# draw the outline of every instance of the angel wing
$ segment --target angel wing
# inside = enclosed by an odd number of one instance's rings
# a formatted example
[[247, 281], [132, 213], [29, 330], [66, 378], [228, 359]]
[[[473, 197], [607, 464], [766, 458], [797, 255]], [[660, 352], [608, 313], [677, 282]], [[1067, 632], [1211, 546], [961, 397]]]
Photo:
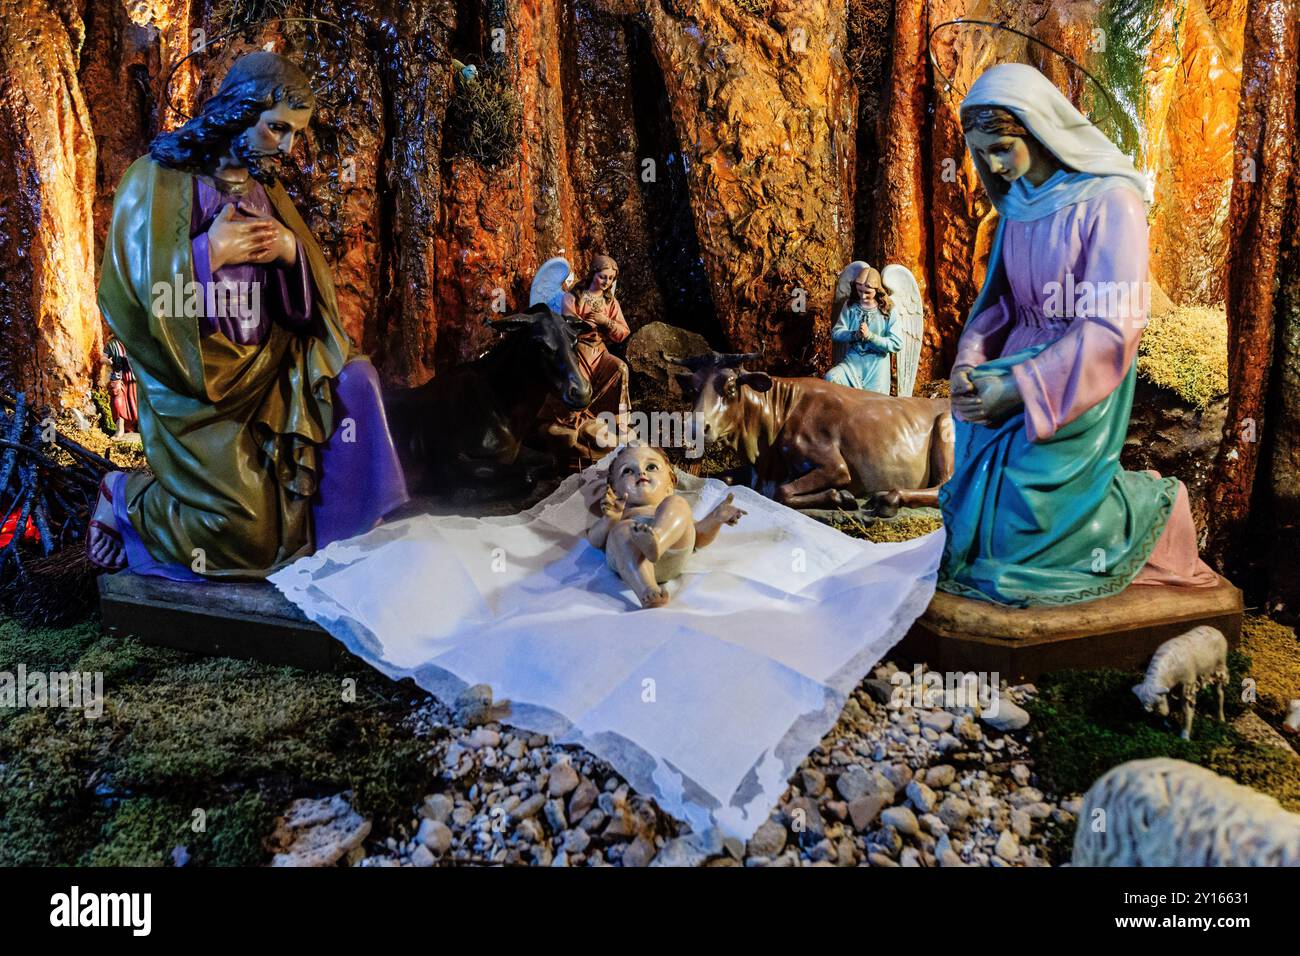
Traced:
[[[852, 294], [851, 282], [861, 269], [870, 268], [866, 261], [855, 260], [842, 269], [837, 279], [834, 300], [830, 318], [832, 328], [838, 319], [845, 303]], [[837, 364], [842, 361], [848, 344], [840, 343], [832, 343], [832, 364]]]
[[563, 295], [572, 283], [574, 276], [570, 263], [562, 256], [556, 256], [546, 261], [539, 267], [530, 287], [530, 306], [545, 302], [557, 314], [561, 312]]
[[898, 355], [897, 376], [897, 393], [899, 397], [907, 397], [913, 394], [919, 363], [924, 325], [923, 303], [918, 283], [911, 271], [901, 264], [889, 264], [882, 270], [881, 278], [892, 300], [892, 317], [898, 328], [903, 345]]

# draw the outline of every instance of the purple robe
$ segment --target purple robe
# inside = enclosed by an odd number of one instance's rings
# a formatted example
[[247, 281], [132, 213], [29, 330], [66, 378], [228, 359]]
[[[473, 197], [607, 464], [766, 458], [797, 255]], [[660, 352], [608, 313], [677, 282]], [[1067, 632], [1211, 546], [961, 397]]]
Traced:
[[[388, 513], [410, 499], [387, 424], [378, 376], [370, 362], [363, 358], [349, 361], [333, 384], [337, 427], [323, 449], [320, 483], [312, 507], [316, 548], [369, 531]], [[196, 176], [190, 234], [195, 281], [204, 291], [199, 325], [202, 338], [220, 333], [240, 345], [258, 345], [266, 339], [273, 321], [298, 333], [311, 334], [313, 294], [310, 272], [300, 243], [293, 266], [229, 265], [211, 272], [207, 230], [229, 199]], [[205, 580], [188, 567], [152, 558], [128, 519], [123, 480], [112, 485], [114, 512], [131, 572], [187, 581]], [[275, 217], [263, 187], [255, 182], [241, 201], [244, 207], [261, 215]], [[216, 314], [208, 315], [208, 306], [217, 302]], [[261, 297], [255, 309], [252, 290]]]

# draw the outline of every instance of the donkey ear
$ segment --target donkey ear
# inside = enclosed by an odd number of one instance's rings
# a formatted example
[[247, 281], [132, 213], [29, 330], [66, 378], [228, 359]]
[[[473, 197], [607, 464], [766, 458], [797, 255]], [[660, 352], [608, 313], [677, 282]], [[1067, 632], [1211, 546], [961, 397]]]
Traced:
[[738, 385], [743, 386], [747, 386], [759, 392], [765, 392], [771, 389], [773, 383], [770, 374], [763, 372], [742, 372], [737, 379]]

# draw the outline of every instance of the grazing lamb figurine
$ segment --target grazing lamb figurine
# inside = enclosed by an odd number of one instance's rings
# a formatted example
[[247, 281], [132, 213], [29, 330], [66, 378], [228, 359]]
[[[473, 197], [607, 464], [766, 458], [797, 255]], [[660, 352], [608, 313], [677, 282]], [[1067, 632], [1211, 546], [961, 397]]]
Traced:
[[1190, 739], [1196, 697], [1201, 689], [1212, 684], [1217, 685], [1218, 697], [1218, 720], [1223, 721], [1224, 688], [1229, 678], [1227, 667], [1227, 640], [1218, 629], [1202, 625], [1163, 643], [1153, 655], [1142, 683], [1132, 688], [1146, 711], [1169, 716], [1169, 695], [1172, 690], [1182, 699], [1184, 723], [1180, 736], [1185, 740]]
[[1300, 866], [1300, 814], [1288, 812], [1275, 799], [1199, 766], [1169, 757], [1126, 762], [1103, 775], [1088, 789], [1075, 835], [1072, 866], [1150, 866], [1209, 867], [1236, 866]]

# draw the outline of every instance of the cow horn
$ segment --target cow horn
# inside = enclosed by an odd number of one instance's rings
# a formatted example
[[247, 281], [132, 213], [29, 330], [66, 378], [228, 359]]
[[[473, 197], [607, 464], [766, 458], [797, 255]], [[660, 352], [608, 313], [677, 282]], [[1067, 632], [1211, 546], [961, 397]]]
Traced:
[[661, 351], [662, 358], [667, 362], [682, 366], [694, 372], [706, 367], [734, 367], [760, 357], [762, 353], [722, 353], [714, 351], [706, 352], [696, 356], [684, 357], [673, 356]]
[[762, 352], [751, 352], [749, 353], [714, 353], [716, 357], [716, 364], [726, 367], [734, 367], [761, 358]]

